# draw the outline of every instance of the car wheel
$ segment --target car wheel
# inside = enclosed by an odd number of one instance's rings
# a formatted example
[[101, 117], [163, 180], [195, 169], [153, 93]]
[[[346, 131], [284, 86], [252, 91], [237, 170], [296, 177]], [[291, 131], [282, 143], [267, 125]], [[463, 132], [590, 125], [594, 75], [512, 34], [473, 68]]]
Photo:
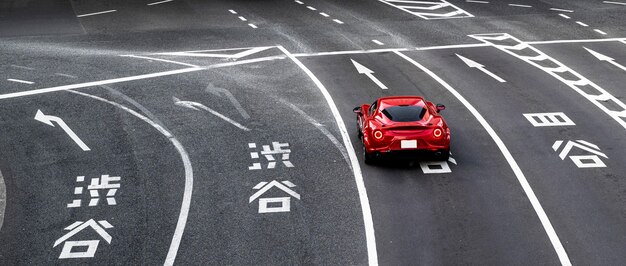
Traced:
[[365, 164], [370, 165], [374, 164], [374, 159], [373, 155], [367, 152], [365, 147], [365, 143], [363, 142], [362, 148], [362, 152], [364, 161]]
[[444, 151], [443, 151], [436, 155], [437, 159], [443, 161], [447, 161], [449, 159], [450, 155], [450, 151], [448, 150]]

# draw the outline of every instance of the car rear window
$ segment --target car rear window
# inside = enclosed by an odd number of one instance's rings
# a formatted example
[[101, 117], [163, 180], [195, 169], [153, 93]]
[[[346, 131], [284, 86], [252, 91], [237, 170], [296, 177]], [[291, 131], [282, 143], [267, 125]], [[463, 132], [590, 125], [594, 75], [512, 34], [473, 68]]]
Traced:
[[400, 122], [407, 122], [418, 121], [422, 119], [426, 113], [426, 109], [422, 106], [417, 106], [414, 105], [410, 106], [392, 106], [385, 108], [382, 112], [387, 118], [393, 121]]

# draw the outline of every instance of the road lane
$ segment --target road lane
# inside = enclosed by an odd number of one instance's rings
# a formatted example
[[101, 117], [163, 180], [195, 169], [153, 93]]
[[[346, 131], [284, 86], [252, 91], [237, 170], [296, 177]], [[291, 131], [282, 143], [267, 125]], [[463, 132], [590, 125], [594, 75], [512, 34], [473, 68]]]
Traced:
[[[423, 95], [434, 102], [446, 104], [447, 108], [443, 114], [451, 128], [452, 136], [452, 153], [459, 165], [450, 165], [452, 172], [438, 175], [424, 175], [419, 167], [411, 167], [401, 164], [370, 166], [362, 164], [364, 177], [372, 207], [380, 264], [405, 264], [410, 263], [431, 264], [453, 264], [490, 261], [494, 262], [528, 260], [527, 255], [532, 254], [533, 263], [559, 263], [557, 258], [543, 229], [509, 167], [493, 142], [471, 114], [450, 94], [430, 77], [394, 54], [390, 53], [307, 57], [300, 58], [320, 79], [328, 89], [336, 102], [349, 131], [356, 150], [360, 150], [362, 145], [357, 138], [352, 108], [363, 103], [368, 103], [381, 96], [398, 95]], [[355, 60], [374, 71], [377, 78], [390, 89], [382, 90], [369, 79], [356, 71], [351, 59]]]
[[[475, 48], [449, 51], [434, 51], [430, 53], [412, 53], [411, 57], [432, 69], [439, 69], [438, 74], [445, 77], [454, 86], [464, 92], [469, 101], [475, 102], [477, 107], [494, 126], [518, 161], [542, 203], [573, 264], [614, 264], [625, 259], [619, 251], [624, 244], [622, 236], [624, 219], [623, 174], [626, 170], [620, 162], [624, 155], [623, 128], [612, 119], [582, 96], [544, 72], [522, 61], [492, 48]], [[599, 157], [606, 166], [601, 168], [578, 168], [569, 157], [558, 158], [565, 146], [560, 146], [556, 152], [552, 146], [559, 140], [563, 140], [565, 145], [569, 140], [583, 140], [596, 145], [609, 158]], [[576, 125], [559, 127], [533, 127], [522, 113], [564, 112]], [[459, 60], [454, 53], [462, 54], [484, 64], [505, 79], [507, 83], [499, 83], [476, 70], [463, 65], [453, 65]], [[594, 155], [576, 147], [567, 156]], [[599, 67], [597, 63], [584, 67], [592, 69]], [[583, 163], [591, 164], [590, 159]]]

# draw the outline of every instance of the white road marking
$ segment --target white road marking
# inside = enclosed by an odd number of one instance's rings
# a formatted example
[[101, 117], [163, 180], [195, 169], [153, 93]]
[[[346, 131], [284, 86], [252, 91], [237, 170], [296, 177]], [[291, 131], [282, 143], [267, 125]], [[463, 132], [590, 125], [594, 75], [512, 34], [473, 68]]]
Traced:
[[[461, 18], [474, 17], [473, 15], [446, 1], [447, 0], [427, 1], [399, 0], [378, 0], [381, 2], [403, 11], [427, 20], [434, 19], [444, 19]], [[438, 9], [454, 8], [454, 11], [445, 13], [437, 12]]]
[[483, 4], [487, 4], [490, 2], [484, 1], [468, 0], [466, 0], [466, 2], [471, 3], [478, 3]]
[[623, 39], [618, 41], [622, 42], [620, 43], [626, 44], [626, 39]]
[[6, 187], [5, 185], [3, 176], [1, 172], [0, 173], [0, 229], [1, 229], [3, 224], [4, 216], [6, 205]]
[[314, 11], [317, 10], [317, 9], [311, 6], [307, 6], [307, 8]]
[[564, 14], [560, 14], [558, 15], [564, 18], [568, 19], [572, 18]]
[[55, 73], [55, 75], [61, 76], [69, 78], [77, 78], [77, 77], [72, 75], [61, 73]]
[[229, 10], [228, 11], [233, 14], [237, 14], [237, 12], [231, 9]]
[[35, 70], [34, 68], [22, 66], [16, 65], [11, 64], [13, 65], [10, 65], [11, 67], [23, 69], [30, 70]]
[[488, 70], [481, 64], [477, 62], [462, 56], [458, 54], [456, 54], [465, 64], [471, 68], [476, 68], [501, 83], [505, 83], [507, 81]]
[[343, 24], [345, 23], [340, 20], [338, 19], [333, 19], [333, 21], [339, 24]]
[[598, 29], [594, 29], [594, 31], [597, 31], [595, 32], [599, 33], [603, 35], [607, 35], [607, 33], [603, 31]]
[[122, 57], [128, 57], [144, 59], [158, 61], [176, 64], [185, 66], [198, 68], [201, 67], [196, 65], [185, 63], [169, 60], [157, 58], [143, 56], [127, 55], [119, 55]]
[[161, 4], [173, 1], [174, 0], [163, 0], [165, 1], [160, 1], [147, 4], [149, 6]]
[[[506, 53], [524, 61], [542, 70], [568, 86], [595, 105], [621, 125], [626, 130], [626, 104], [590, 80], [586, 78], [577, 72], [532, 46], [506, 33], [496, 33], [494, 34], [483, 34], [471, 35], [469, 36], [493, 45], [493, 46]], [[607, 101], [610, 101], [621, 108], [621, 110], [616, 110], [610, 109], [603, 104]], [[520, 52], [511, 48], [519, 46], [524, 49], [524, 54], [517, 54]], [[558, 66], [553, 68], [544, 67], [546, 64]], [[541, 58], [541, 63], [534, 58]], [[592, 89], [594, 93], [587, 93]], [[497, 44], [499, 40], [503, 44]], [[537, 55], [530, 55], [531, 52]], [[498, 41], [494, 41], [497, 37]], [[585, 86], [585, 90], [581, 89]]]
[[250, 27], [255, 29], [258, 28], [255, 24], [249, 23], [251, 24], [248, 24]]
[[533, 7], [529, 5], [513, 4], [508, 4], [509, 6], [518, 7], [528, 8], [532, 8]]
[[210, 83], [205, 90], [206, 91], [220, 97], [225, 96], [231, 103], [245, 120], [250, 118], [250, 116], [236, 99], [232, 93], [228, 90], [223, 88], [219, 88], [214, 86]]
[[371, 41], [374, 42], [374, 43], [382, 46], [383, 45], [385, 44], [375, 39]]
[[181, 157], [183, 163], [185, 175], [185, 184], [182, 202], [178, 220], [164, 265], [169, 266], [173, 265], [176, 258], [177, 252], [181, 242], [188, 216], [193, 190], [193, 171], [191, 162], [188, 154], [185, 149], [175, 136], [171, 134], [165, 126], [154, 122], [154, 119], [151, 119], [141, 114], [130, 108], [112, 101], [96, 96], [76, 91], [70, 91], [69, 92], [81, 95], [107, 103], [117, 107], [131, 114], [154, 127], [158, 131], [166, 137], [173, 145]]
[[304, 4], [302, 1], [296, 0], [294, 1], [299, 4]]
[[247, 21], [247, 19], [245, 17], [241, 16], [237, 17], [242, 21]]
[[78, 18], [83, 17], [96, 15], [108, 13], [115, 12], [118, 10], [108, 10], [106, 11], [98, 12], [85, 14], [79, 15], [77, 15]]
[[603, 1], [603, 3], [609, 4], [622, 5], [626, 5], [626, 3], [622, 2], [607, 1]]
[[182, 101], [177, 98], [173, 98], [175, 104], [179, 106], [185, 107], [196, 110], [199, 108], [208, 112], [233, 125], [245, 131], [250, 131], [250, 129], [233, 120], [206, 106], [200, 103], [191, 101]]
[[557, 8], [550, 8], [549, 10], [555, 11], [566, 12], [571, 13], [575, 11], [571, 10]]
[[54, 122], [56, 122], [67, 135], [84, 151], [89, 151], [91, 150], [77, 135], [60, 117], [53, 116], [49, 115], [45, 115], [41, 110], [38, 110], [34, 118], [36, 120], [46, 124], [50, 126], [55, 127]]
[[17, 79], [13, 79], [9, 78], [9, 79], [6, 80], [9, 81], [16, 82], [20, 83], [29, 84], [34, 84], [35, 82], [28, 81]]
[[615, 66], [616, 67], [620, 68], [621, 70], [626, 71], [626, 67], [616, 62], [615, 63], [615, 59], [600, 53], [594, 51], [585, 47], [582, 47], [586, 50], [599, 60], [602, 61], [606, 61]]
[[350, 59], [359, 74], [364, 74], [371, 80], [379, 87], [384, 90], [388, 89], [388, 87], [386, 86], [379, 80], [374, 76], [374, 72], [361, 64], [352, 59]]
[[329, 15], [327, 13], [321, 12], [319, 14], [325, 17], [329, 17]]
[[377, 266], [378, 262], [374, 226], [369, 201], [362, 174], [361, 169], [344, 122], [329, 92], [316, 76], [297, 58], [282, 46], [277, 46], [281, 51], [305, 72], [318, 88], [324, 97], [335, 119], [351, 162], [361, 206], [364, 223], [368, 255], [368, 261], [370, 266]]
[[584, 27], [588, 27], [588, 24], [586, 24], [580, 21], [576, 21], [576, 23]]
[[470, 103], [455, 89], [433, 72], [409, 57], [399, 52], [393, 52], [417, 67], [422, 71], [426, 73], [444, 87], [462, 103], [478, 121], [492, 138], [504, 156], [510, 166], [523, 189], [540, 220], [563, 266], [570, 266], [571, 263], [565, 250], [549, 219], [542, 206], [519, 166], [504, 143], [494, 130], [486, 120], [471, 103]]
[[528, 113], [522, 114], [534, 127], [561, 126], [575, 126], [574, 122], [562, 112], [554, 112], [550, 113]]
[[570, 40], [562, 40], [542, 41], [530, 41], [526, 43], [531, 44], [556, 44], [571, 43], [575, 43], [596, 42], [605, 42], [622, 41], [626, 41], [626, 39], [622, 38], [606, 38], [604, 39], [590, 39]]

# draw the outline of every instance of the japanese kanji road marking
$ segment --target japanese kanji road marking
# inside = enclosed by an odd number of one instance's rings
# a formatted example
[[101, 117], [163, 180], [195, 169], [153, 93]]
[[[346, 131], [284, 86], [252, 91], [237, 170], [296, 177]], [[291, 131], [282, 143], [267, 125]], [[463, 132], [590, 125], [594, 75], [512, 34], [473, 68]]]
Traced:
[[535, 127], [556, 126], [573, 126], [576, 124], [562, 112], [554, 112], [552, 113], [527, 113], [522, 115]]
[[74, 132], [61, 118], [54, 116], [46, 115], [40, 110], [38, 110], [34, 119], [41, 122], [54, 127], [56, 126], [52, 122], [56, 122], [71, 139], [84, 151], [90, 151], [90, 149]]
[[422, 71], [426, 73], [445, 88], [463, 104], [485, 129], [494, 141], [502, 153], [512, 169], [517, 179], [528, 198], [553, 246], [563, 266], [572, 266], [567, 254], [547, 215], [529, 183], [526, 178], [521, 169], [504, 143], [491, 126], [472, 104], [470, 103], [455, 89], [433, 72], [409, 57], [399, 52], [393, 52], [417, 67]]
[[[568, 156], [575, 164], [579, 168], [589, 168], [606, 167], [605, 163], [598, 157], [603, 157], [608, 159], [608, 156], [600, 151], [600, 148], [596, 145], [583, 140], [572, 141], [570, 140], [564, 145], [562, 150], [559, 154], [560, 160], [564, 160], [574, 147], [578, 148], [584, 151], [591, 153], [593, 155], [574, 155]], [[564, 142], [563, 140], [556, 140], [552, 147], [554, 151], [558, 151], [558, 150]]]
[[[621, 101], [599, 86], [585, 77], [539, 50], [520, 40], [506, 33], [496, 33], [492, 34], [487, 34], [469, 35], [474, 38], [490, 44], [497, 48], [542, 70], [568, 86], [591, 102], [611, 117], [626, 129], [626, 105]], [[607, 107], [611, 103], [619, 109], [617, 110], [612, 110]], [[550, 65], [556, 67], [547, 67], [544, 65]]]

